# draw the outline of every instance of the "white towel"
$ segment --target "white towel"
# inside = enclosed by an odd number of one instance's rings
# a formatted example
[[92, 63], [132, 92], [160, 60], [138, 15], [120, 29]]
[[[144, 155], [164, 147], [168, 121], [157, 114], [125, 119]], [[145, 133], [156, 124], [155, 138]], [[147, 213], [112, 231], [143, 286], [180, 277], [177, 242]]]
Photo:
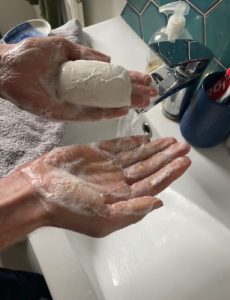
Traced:
[[[52, 122], [37, 116], [31, 114], [18, 108], [10, 102], [0, 98], [0, 176], [4, 175], [15, 168], [18, 165], [32, 160], [55, 147], [62, 145], [62, 142], [64, 130], [64, 123]], [[71, 20], [61, 27], [56, 29], [51, 32], [55, 35], [61, 35], [76, 43], [85, 44], [81, 25], [78, 20]]]

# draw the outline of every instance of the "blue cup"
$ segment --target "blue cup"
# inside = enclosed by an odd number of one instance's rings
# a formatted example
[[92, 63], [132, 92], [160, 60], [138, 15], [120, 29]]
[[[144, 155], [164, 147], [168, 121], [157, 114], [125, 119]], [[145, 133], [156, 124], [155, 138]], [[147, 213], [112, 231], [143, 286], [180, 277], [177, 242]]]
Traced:
[[225, 104], [218, 103], [211, 99], [208, 95], [207, 90], [213, 86], [225, 73], [223, 72], [214, 72], [216, 73], [209, 74], [204, 80], [201, 86], [195, 96], [190, 105], [184, 114], [180, 122], [180, 126], [181, 132], [184, 138], [192, 145], [196, 147], [200, 147], [204, 148], [216, 146], [222, 142], [227, 138], [230, 133], [230, 106]]
[[11, 29], [3, 36], [2, 41], [2, 42], [10, 44], [17, 43], [27, 38], [34, 37], [44, 37], [48, 36], [51, 32], [51, 28], [50, 24], [46, 21], [42, 19], [32, 19], [17, 25]]

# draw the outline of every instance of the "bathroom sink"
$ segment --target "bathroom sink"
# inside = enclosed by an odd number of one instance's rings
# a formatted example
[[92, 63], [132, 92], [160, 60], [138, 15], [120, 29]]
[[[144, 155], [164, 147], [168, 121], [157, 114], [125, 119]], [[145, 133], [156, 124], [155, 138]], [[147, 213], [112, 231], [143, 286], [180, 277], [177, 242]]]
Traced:
[[[229, 194], [230, 155], [224, 147], [220, 146], [205, 150], [192, 148], [189, 155], [192, 161], [192, 165], [186, 173], [158, 196], [163, 200], [164, 206], [148, 215], [140, 222], [101, 239], [95, 239], [73, 232], [55, 228], [43, 228], [32, 234], [30, 239], [40, 265], [54, 299], [67, 300], [77, 299], [82, 300], [191, 300], [229, 300], [230, 290], [229, 280], [230, 276], [230, 207]], [[161, 111], [161, 104], [159, 104], [140, 116], [134, 126], [130, 126], [125, 119], [117, 120], [94, 122], [71, 123], [67, 124], [64, 137], [64, 144], [87, 143], [114, 138], [121, 135], [142, 134], [144, 129], [146, 133], [151, 134], [153, 139], [165, 136], [174, 136], [179, 140], [183, 140], [177, 123], [165, 118]], [[85, 29], [93, 47], [110, 55], [113, 63], [120, 64], [128, 69], [143, 71], [148, 48], [126, 24], [121, 18], [116, 18]]]
[[[230, 288], [229, 282], [230, 274], [230, 261], [229, 252], [230, 246], [229, 213], [225, 216], [228, 205], [224, 202], [230, 196], [222, 195], [226, 198], [216, 198], [218, 191], [212, 194], [214, 188], [211, 176], [206, 175], [203, 182], [197, 178], [197, 168], [207, 165], [211, 169], [209, 159], [219, 151], [219, 156], [226, 151], [220, 146], [215, 149], [202, 152], [192, 149], [191, 154], [193, 164], [188, 172], [168, 188], [158, 195], [164, 202], [164, 207], [150, 214], [140, 222], [127, 228], [100, 239], [95, 239], [66, 230], [66, 235], [73, 252], [78, 258], [94, 292], [99, 300], [133, 300], [148, 299], [169, 300], [173, 299], [182, 300], [194, 299], [199, 300], [229, 300]], [[180, 139], [179, 125], [163, 117], [160, 105], [155, 107], [149, 112], [141, 116], [134, 127], [126, 126], [127, 135], [143, 133], [143, 128], [152, 134], [153, 139], [167, 135], [173, 135]], [[116, 137], [118, 121], [104, 121], [96, 123], [82, 123], [80, 127], [76, 124], [69, 125], [65, 139], [66, 144], [71, 143], [71, 131], [75, 134], [74, 141], [88, 142], [96, 136], [98, 140]], [[213, 168], [221, 168], [221, 172], [229, 175], [230, 165], [226, 160], [222, 166], [214, 164]], [[223, 188], [224, 195], [227, 185], [227, 176], [226, 181], [218, 184], [220, 189]], [[92, 136], [84, 137], [84, 132], [90, 129]], [[209, 179], [212, 190], [205, 190]]]

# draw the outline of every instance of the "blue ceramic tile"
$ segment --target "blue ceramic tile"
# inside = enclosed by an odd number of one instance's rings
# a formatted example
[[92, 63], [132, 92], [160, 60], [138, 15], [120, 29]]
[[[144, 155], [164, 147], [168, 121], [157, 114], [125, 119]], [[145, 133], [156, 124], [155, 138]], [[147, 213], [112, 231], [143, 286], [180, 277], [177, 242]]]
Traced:
[[204, 17], [200, 14], [193, 8], [190, 6], [189, 14], [186, 17], [186, 28], [191, 35], [193, 39], [199, 42], [203, 43], [204, 41], [204, 33], [203, 35], [204, 29]]
[[158, 43], [151, 44], [151, 48], [155, 53], [159, 54], [167, 65], [171, 66], [180, 64], [180, 63], [188, 60], [191, 51], [188, 42], [183, 40], [178, 40], [172, 43], [168, 42], [165, 42], [157, 44]]
[[159, 6], [160, 6], [173, 2], [177, 1], [178, 0], [173, 1], [175, 0], [153, 0], [153, 2], [154, 2]]
[[150, 3], [146, 8], [142, 14], [141, 17], [143, 29], [143, 37], [145, 42], [148, 43], [153, 34], [154, 33], [158, 30], [164, 26], [166, 26], [166, 21], [167, 21], [166, 17], [162, 14], [160, 14], [158, 8], [152, 3]]
[[221, 71], [222, 71], [226, 70], [218, 64], [215, 60], [212, 60], [207, 68], [205, 73], [207, 74], [209, 73]]
[[217, 59], [226, 67], [230, 67], [230, 29], [229, 14], [230, 4], [229, 0], [223, 0], [220, 4], [207, 15], [206, 19], [206, 23], [207, 45], [214, 53]]
[[[193, 6], [190, 5], [190, 10], [189, 14], [186, 18], [187, 22], [186, 28], [194, 39], [202, 43], [206, 42], [207, 46], [213, 51], [216, 59], [210, 65], [207, 72], [223, 69], [221, 65], [226, 67], [230, 67], [230, 24], [229, 20], [230, 0], [184, 0], [189, 4], [193, 4]], [[139, 12], [141, 12], [141, 17], [127, 5], [122, 14], [123, 17], [137, 33], [139, 36], [143, 37], [146, 43], [148, 42], [154, 32], [166, 25], [167, 21], [166, 17], [157, 10], [159, 6], [172, 2], [174, 0], [153, 0], [149, 1], [149, 5], [142, 11], [145, 6], [146, 6], [147, 0], [127, 0]], [[204, 31], [206, 28], [206, 41], [204, 41]], [[212, 7], [211, 11], [208, 10]]]
[[191, 4], [192, 3], [199, 9], [203, 12], [205, 12], [213, 5], [219, 1], [220, 0], [190, 0]]
[[140, 16], [127, 4], [123, 10], [121, 14], [123, 18], [136, 33], [142, 38], [142, 32], [140, 20]]
[[149, 0], [128, 0], [128, 3], [132, 4], [135, 9], [139, 12], [142, 12], [143, 8], [144, 8], [148, 1]]

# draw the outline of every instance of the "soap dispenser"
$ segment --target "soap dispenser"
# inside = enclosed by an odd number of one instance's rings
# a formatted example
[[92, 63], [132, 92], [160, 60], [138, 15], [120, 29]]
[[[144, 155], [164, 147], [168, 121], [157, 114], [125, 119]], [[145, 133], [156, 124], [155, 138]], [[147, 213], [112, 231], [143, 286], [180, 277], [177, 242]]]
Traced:
[[[191, 36], [185, 28], [186, 26], [186, 21], [185, 17], [189, 12], [189, 6], [186, 2], [182, 1], [173, 2], [159, 7], [159, 12], [163, 13], [167, 15], [172, 15], [168, 19], [167, 26], [160, 29], [153, 34], [149, 42], [149, 45], [155, 43], [166, 41], [174, 42], [177, 39], [191, 39]], [[163, 64], [163, 61], [158, 57], [156, 55], [150, 48], [147, 57], [147, 62], [146, 71], [150, 73], [155, 70]]]

